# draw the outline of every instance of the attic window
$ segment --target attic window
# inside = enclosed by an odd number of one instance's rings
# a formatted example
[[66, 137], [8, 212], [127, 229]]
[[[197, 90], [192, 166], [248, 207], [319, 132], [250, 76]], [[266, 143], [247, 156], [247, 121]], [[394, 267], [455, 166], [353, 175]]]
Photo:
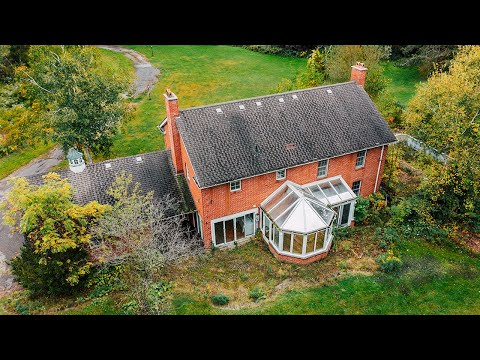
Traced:
[[222, 114], [223, 112], [221, 108], [217, 108], [216, 110], [217, 114]]
[[239, 109], [241, 110], [245, 110], [245, 106], [243, 105], [239, 105]]
[[293, 96], [292, 94], [292, 98], [296, 100], [298, 99], [298, 96], [294, 94]]
[[262, 104], [259, 100], [257, 103], [256, 101], [256, 105], [259, 107], [263, 105]]
[[286, 150], [292, 150], [296, 148], [296, 144], [292, 143], [287, 144], [285, 146]]
[[111, 167], [111, 163], [106, 163], [105, 166], [106, 169], [110, 169]]
[[280, 98], [278, 99], [280, 103], [284, 103], [284, 98]]
[[330, 89], [328, 89], [326, 90], [327, 94], [333, 94], [332, 90]]
[[142, 158], [143, 157], [139, 156], [137, 157], [136, 158], [136, 162], [139, 163], [143, 162]]

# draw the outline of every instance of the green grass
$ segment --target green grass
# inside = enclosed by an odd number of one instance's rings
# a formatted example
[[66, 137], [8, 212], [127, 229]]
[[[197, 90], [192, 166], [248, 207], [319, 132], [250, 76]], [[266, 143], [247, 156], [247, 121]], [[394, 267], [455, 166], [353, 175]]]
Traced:
[[39, 143], [35, 146], [28, 147], [3, 157], [0, 157], [0, 179], [4, 178], [16, 170], [25, 165], [35, 158], [41, 155], [51, 149], [55, 145], [51, 144], [46, 145], [42, 142], [43, 143]]
[[410, 243], [403, 248], [404, 262], [408, 265], [405, 270], [397, 275], [378, 274], [374, 276], [352, 276], [344, 279], [333, 285], [292, 291], [283, 295], [273, 303], [250, 313], [265, 314], [480, 314], [480, 269], [478, 260], [436, 246], [431, 247], [424, 243]]
[[[175, 296], [173, 304], [176, 314], [480, 314], [480, 264], [478, 256], [474, 258], [464, 250], [443, 244], [435, 245], [421, 241], [404, 241], [397, 245], [404, 265], [398, 274], [386, 274], [379, 272], [369, 276], [346, 273], [338, 280], [328, 281], [320, 286], [306, 286], [292, 289], [261, 302], [259, 306], [236, 310], [224, 309], [212, 306], [207, 296], [193, 293], [180, 293]], [[328, 259], [337, 255], [332, 253]], [[353, 242], [359, 242], [358, 238]]]
[[68, 309], [57, 313], [59, 314], [66, 315], [117, 315], [121, 313], [118, 307], [118, 303], [111, 297], [106, 296], [106, 297], [97, 298], [91, 301], [86, 304]]
[[408, 102], [414, 95], [416, 91], [416, 85], [420, 82], [425, 81], [420, 74], [416, 67], [397, 67], [394, 63], [390, 62], [384, 62], [384, 75], [391, 80], [389, 87], [393, 94], [402, 105], [406, 106]]
[[152, 92], [150, 100], [146, 95], [134, 101], [137, 105], [137, 109], [134, 119], [127, 124], [122, 133], [115, 138], [111, 157], [125, 156], [140, 153], [160, 150], [164, 148], [163, 136], [156, 127], [165, 118], [165, 110], [163, 94], [167, 86], [178, 96], [180, 109], [195, 106], [203, 105], [268, 94], [272, 92], [279, 81], [284, 78], [291, 78], [301, 69], [305, 68], [306, 60], [302, 59], [261, 54], [237, 47], [223, 46], [177, 46], [170, 45], [166, 46], [153, 46], [153, 58], [150, 46], [127, 46], [145, 55], [153, 65], [159, 68], [161, 72], [159, 81]]

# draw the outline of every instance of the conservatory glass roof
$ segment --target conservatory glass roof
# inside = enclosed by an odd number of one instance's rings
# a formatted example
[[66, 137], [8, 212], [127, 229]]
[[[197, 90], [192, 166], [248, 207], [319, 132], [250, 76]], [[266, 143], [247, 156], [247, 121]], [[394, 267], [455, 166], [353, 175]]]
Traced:
[[296, 233], [310, 233], [330, 226], [334, 216], [335, 212], [327, 207], [313, 195], [293, 182], [287, 181], [261, 203], [261, 207], [281, 230]]
[[308, 193], [314, 196], [317, 200], [321, 201], [324, 205], [328, 205], [333, 206], [337, 204], [353, 200], [357, 197], [346, 183], [341, 176], [331, 178], [318, 181], [308, 184], [302, 186]]

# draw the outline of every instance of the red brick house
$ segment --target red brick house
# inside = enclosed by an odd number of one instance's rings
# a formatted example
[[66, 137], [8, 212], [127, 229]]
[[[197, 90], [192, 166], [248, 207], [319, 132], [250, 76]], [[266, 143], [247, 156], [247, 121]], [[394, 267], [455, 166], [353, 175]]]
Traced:
[[180, 110], [178, 97], [168, 89], [165, 98], [167, 116], [160, 126], [165, 138], [165, 143], [170, 152], [175, 173], [184, 175], [196, 209], [195, 224], [206, 248], [227, 246], [247, 240], [259, 229], [274, 255], [279, 259], [301, 263], [307, 263], [325, 257], [332, 243], [332, 226], [352, 226], [356, 195], [366, 196], [379, 190], [388, 145], [396, 142], [396, 138], [363, 88], [367, 70], [360, 62], [352, 68], [351, 82], [336, 84]]

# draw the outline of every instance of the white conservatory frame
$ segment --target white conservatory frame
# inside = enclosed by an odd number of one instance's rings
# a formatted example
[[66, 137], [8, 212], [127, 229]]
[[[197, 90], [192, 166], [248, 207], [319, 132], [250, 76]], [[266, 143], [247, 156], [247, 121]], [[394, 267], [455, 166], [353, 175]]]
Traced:
[[[336, 176], [325, 179], [319, 180], [300, 186], [307, 191], [320, 201], [337, 212], [337, 226], [350, 226], [354, 216], [354, 210], [357, 196], [343, 179], [341, 175]], [[343, 207], [351, 203], [347, 223], [341, 224], [343, 209]], [[338, 183], [338, 180], [348, 191], [339, 193], [331, 182]], [[329, 183], [330, 187], [333, 191], [333, 196], [327, 196], [321, 185]], [[316, 187], [316, 192], [311, 190]], [[338, 211], [334, 209], [338, 207]]]
[[[297, 258], [306, 259], [325, 252], [329, 250], [333, 238], [332, 231], [332, 226], [335, 220], [335, 212], [328, 208], [320, 201], [300, 186], [288, 180], [263, 201], [260, 206], [262, 238], [273, 247], [278, 254]], [[299, 224], [296, 230], [289, 227], [293, 225], [291, 220], [303, 213], [308, 214], [308, 218], [304, 218], [303, 224]], [[289, 238], [289, 249], [284, 251], [284, 241]], [[295, 243], [299, 244], [301, 240], [301, 251], [294, 251]], [[276, 215], [272, 215], [279, 206], [281, 210]], [[282, 223], [277, 224], [271, 216]], [[297, 197], [292, 203], [291, 196]], [[274, 205], [270, 207], [272, 200]], [[321, 248], [318, 247], [321, 242]]]

